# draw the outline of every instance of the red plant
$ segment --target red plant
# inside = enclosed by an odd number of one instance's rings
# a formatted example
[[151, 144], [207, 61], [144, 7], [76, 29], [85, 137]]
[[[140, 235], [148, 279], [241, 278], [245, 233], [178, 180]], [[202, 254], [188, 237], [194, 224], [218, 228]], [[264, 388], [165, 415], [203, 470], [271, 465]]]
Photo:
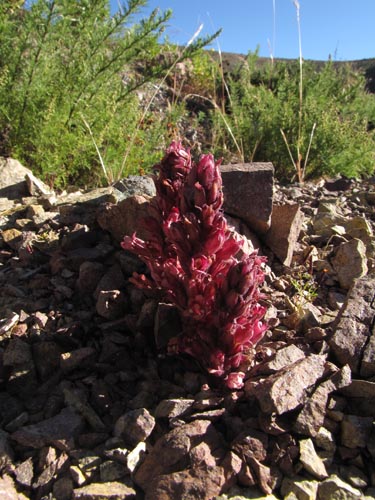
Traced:
[[157, 288], [163, 291], [169, 301], [179, 308], [184, 330], [169, 342], [168, 352], [190, 354], [212, 374], [222, 378], [229, 388], [241, 388], [244, 375], [242, 369], [251, 363], [253, 348], [268, 326], [262, 322], [266, 309], [258, 303], [260, 297], [259, 286], [265, 278], [261, 266], [265, 259], [258, 256], [256, 252], [249, 255], [243, 252], [241, 240], [229, 227], [221, 209], [223, 203], [222, 184], [219, 166], [211, 154], [203, 155], [197, 163], [193, 163], [189, 152], [179, 143], [173, 142], [162, 161], [154, 168], [159, 171], [155, 182], [157, 194], [151, 206], [151, 215], [143, 221], [150, 234], [148, 241], [144, 241], [133, 235], [124, 237], [122, 247], [135, 253], [146, 263], [150, 271], [151, 279], [135, 273], [132, 280], [137, 286], [144, 288]]

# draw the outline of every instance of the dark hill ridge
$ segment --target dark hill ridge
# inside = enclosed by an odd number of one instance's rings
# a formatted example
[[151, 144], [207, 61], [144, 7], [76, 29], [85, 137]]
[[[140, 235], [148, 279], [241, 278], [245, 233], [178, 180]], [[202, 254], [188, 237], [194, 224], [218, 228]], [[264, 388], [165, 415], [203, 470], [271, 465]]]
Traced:
[[[349, 61], [334, 61], [334, 66], [338, 68], [341, 66], [349, 64], [354, 70], [363, 73], [366, 79], [366, 86], [370, 93], [375, 93], [375, 58], [371, 58], [369, 59], [365, 59]], [[246, 55], [228, 52], [223, 52], [221, 55], [223, 63], [223, 68], [225, 73], [231, 73], [235, 71], [240, 67], [241, 67], [246, 59]], [[316, 65], [318, 69], [322, 68], [326, 63], [328, 61], [312, 60], [307, 60], [312, 64]], [[269, 61], [269, 58], [259, 57], [258, 60], [259, 65], [262, 65]], [[296, 60], [294, 59], [276, 58], [275, 61], [291, 62]], [[219, 59], [219, 53], [212, 50], [211, 54], [215, 58]]]

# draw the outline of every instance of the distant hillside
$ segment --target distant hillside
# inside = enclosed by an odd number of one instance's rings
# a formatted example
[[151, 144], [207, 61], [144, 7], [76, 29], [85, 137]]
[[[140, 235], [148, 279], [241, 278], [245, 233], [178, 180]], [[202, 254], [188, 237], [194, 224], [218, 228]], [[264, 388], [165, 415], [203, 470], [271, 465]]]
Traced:
[[[351, 61], [334, 61], [334, 65], [339, 67], [340, 65], [349, 64], [357, 71], [362, 72], [366, 79], [366, 86], [368, 91], [375, 94], [375, 57], [370, 59], [366, 59]], [[246, 58], [246, 55], [227, 52], [222, 52], [222, 57], [224, 72], [226, 73], [230, 73], [242, 66]], [[317, 65], [318, 68], [324, 65], [327, 61], [308, 61]], [[260, 65], [269, 61], [269, 58], [265, 58], [259, 57], [258, 61]], [[216, 59], [220, 56], [217, 52], [210, 52]], [[292, 59], [286, 59], [280, 58], [275, 61], [292, 61]]]

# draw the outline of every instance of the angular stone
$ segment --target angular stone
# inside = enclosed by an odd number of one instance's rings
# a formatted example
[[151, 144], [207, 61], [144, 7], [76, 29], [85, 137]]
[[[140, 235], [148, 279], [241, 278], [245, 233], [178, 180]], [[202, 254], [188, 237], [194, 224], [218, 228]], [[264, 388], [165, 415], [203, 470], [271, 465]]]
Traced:
[[304, 467], [306, 471], [318, 479], [323, 479], [329, 476], [322, 460], [317, 454], [315, 450], [314, 445], [311, 439], [307, 439], [299, 441], [300, 453], [300, 460]]
[[60, 213], [63, 207], [60, 205], [64, 205], [71, 208], [73, 213], [79, 208], [83, 209], [96, 208], [100, 205], [106, 203], [117, 203], [118, 201], [124, 199], [122, 193], [118, 190], [111, 186], [93, 189], [84, 192], [80, 191], [73, 192], [68, 194], [59, 196], [56, 203], [60, 208]]
[[289, 266], [291, 264], [294, 251], [303, 223], [304, 215], [297, 203], [293, 205], [276, 205], [273, 207], [271, 221], [271, 226], [268, 232], [264, 235], [264, 240], [267, 245], [284, 265]]
[[72, 408], [79, 414], [83, 417], [85, 421], [89, 424], [92, 429], [98, 432], [102, 432], [106, 430], [106, 427], [100, 418], [90, 405], [82, 398], [81, 394], [77, 391], [72, 390], [67, 387], [63, 388], [65, 403]]
[[373, 417], [364, 417], [353, 415], [346, 415], [341, 423], [341, 444], [348, 448], [365, 448], [370, 438], [373, 426]]
[[[260, 381], [252, 391], [258, 401], [263, 412], [267, 413], [271, 413], [275, 412], [279, 415], [296, 408], [304, 403], [307, 389], [314, 385], [319, 378], [324, 374], [325, 356], [312, 354], [309, 356], [296, 362], [283, 370]], [[245, 382], [245, 394], [247, 391], [247, 387]]]
[[339, 363], [343, 364], [348, 364], [354, 373], [358, 373], [363, 353], [371, 333], [371, 329], [375, 314], [375, 277], [371, 275], [357, 280], [355, 282], [349, 291], [346, 301], [343, 307], [340, 311], [334, 326], [334, 332], [329, 342], [332, 350]]
[[53, 190], [48, 187], [48, 186], [35, 176], [30, 171], [26, 173], [25, 178], [28, 191], [31, 196], [49, 196], [54, 195], [54, 194]]
[[216, 465], [216, 461], [214, 457], [211, 452], [210, 448], [207, 443], [202, 442], [197, 445], [190, 450], [189, 455], [192, 468], [201, 467], [203, 466], [208, 467], [213, 467]]
[[32, 458], [29, 458], [23, 462], [15, 468], [14, 473], [18, 484], [29, 487], [31, 486], [34, 474], [34, 471]]
[[261, 373], [274, 373], [306, 357], [305, 356], [304, 352], [295, 345], [292, 344], [288, 346], [277, 351], [274, 358], [270, 361], [266, 363], [261, 366]]
[[0, 198], [19, 199], [29, 194], [25, 178], [26, 178], [26, 174], [31, 174], [30, 170], [22, 165], [19, 161], [11, 158], [0, 158]]
[[303, 478], [298, 476], [294, 476], [293, 478], [285, 477], [283, 480], [281, 487], [281, 493], [284, 498], [289, 498], [289, 494], [294, 494], [298, 500], [316, 500], [317, 496], [318, 485], [318, 481], [314, 480], [307, 480]]
[[28, 497], [21, 493], [18, 493], [15, 487], [13, 479], [9, 476], [7, 475], [2, 476], [4, 477], [0, 477], [0, 498], [3, 500], [27, 500]]
[[136, 493], [134, 489], [122, 483], [113, 481], [115, 482], [97, 483], [93, 483], [73, 490], [72, 500], [136, 500]]
[[133, 474], [136, 469], [142, 462], [144, 458], [146, 451], [146, 444], [143, 442], [139, 442], [136, 447], [127, 454], [126, 459], [126, 467], [128, 472], [132, 474]]
[[224, 165], [220, 167], [223, 182], [224, 204], [224, 211], [231, 215], [237, 216], [248, 224], [250, 228], [263, 235], [270, 228], [273, 196], [273, 181], [274, 169], [272, 163], [250, 163], [248, 164], [242, 164]]
[[249, 458], [253, 457], [259, 461], [263, 461], [266, 457], [267, 453], [268, 441], [268, 436], [264, 433], [253, 429], [249, 429], [239, 434], [232, 443], [231, 448], [243, 461], [247, 461]]
[[326, 413], [326, 406], [330, 393], [336, 390], [340, 389], [349, 385], [351, 381], [351, 371], [348, 365], [345, 365], [340, 371], [334, 374], [327, 380], [320, 384], [313, 394], [307, 400], [294, 425], [294, 429], [299, 433], [308, 435], [313, 437], [317, 435], [319, 428], [323, 425]]
[[319, 484], [318, 489], [318, 499], [321, 500], [331, 499], [334, 500], [356, 500], [362, 498], [362, 492], [343, 481], [336, 475], [332, 475]]
[[156, 408], [154, 414], [155, 418], [174, 418], [182, 415], [188, 412], [192, 407], [194, 403], [194, 399], [186, 399], [180, 398], [178, 399], [166, 399], [161, 401]]
[[272, 484], [273, 480], [270, 467], [263, 464], [258, 460], [254, 457], [249, 458], [249, 464], [254, 472], [257, 478], [260, 489], [267, 495], [272, 494]]
[[19, 429], [11, 435], [12, 439], [24, 446], [29, 446], [33, 448], [40, 448], [50, 444], [55, 445], [62, 441], [67, 441], [75, 437], [80, 433], [84, 426], [84, 420], [69, 408], [64, 408], [60, 413], [53, 417], [42, 421], [36, 424], [25, 426]]
[[327, 429], [324, 427], [320, 427], [318, 431], [318, 432], [314, 438], [314, 440], [318, 447], [326, 451], [334, 453], [336, 449], [336, 445], [335, 440], [332, 433]]
[[337, 276], [340, 286], [344, 289], [349, 289], [356, 278], [360, 278], [366, 275], [368, 271], [366, 252], [366, 248], [363, 242], [358, 239], [354, 239], [347, 242], [341, 243], [338, 248], [335, 255], [332, 259], [332, 264]]
[[212, 425], [209, 421], [197, 420], [191, 423], [183, 425], [172, 430], [157, 440], [154, 446], [136, 472], [134, 477], [135, 481], [142, 489], [146, 490], [151, 480], [160, 475], [164, 475], [181, 470], [189, 464], [189, 453], [191, 448], [195, 446], [200, 442], [205, 441], [210, 438], [216, 440], [216, 432]]
[[149, 233], [140, 227], [140, 219], [149, 215], [149, 210], [150, 198], [145, 196], [136, 195], [125, 199], [116, 205], [108, 204], [100, 211], [97, 217], [97, 221], [102, 229], [108, 231], [117, 242], [121, 242], [126, 234], [130, 236], [136, 231], [138, 237], [147, 240]]
[[365, 378], [375, 376], [375, 325], [372, 330], [372, 334], [365, 348], [360, 368], [360, 375]]
[[145, 408], [142, 408], [129, 411], [120, 417], [116, 422], [114, 428], [114, 436], [120, 437], [133, 446], [136, 446], [138, 443], [146, 440], [153, 430], [155, 425], [155, 419]]
[[346, 218], [340, 213], [338, 208], [335, 203], [323, 201], [324, 202], [320, 202], [316, 216], [313, 222], [313, 227], [315, 234], [325, 237], [327, 239], [336, 233], [335, 228], [338, 227], [342, 227], [344, 233], [345, 231], [344, 226], [346, 222]]
[[1, 232], [2, 239], [10, 248], [17, 251], [22, 243], [22, 232], [15, 228], [11, 228], [5, 230]]
[[146, 490], [145, 500], [166, 500], [170, 499], [189, 500], [211, 500], [220, 494], [225, 480], [223, 467], [217, 467], [201, 469], [189, 469], [169, 474], [156, 477], [151, 483]]

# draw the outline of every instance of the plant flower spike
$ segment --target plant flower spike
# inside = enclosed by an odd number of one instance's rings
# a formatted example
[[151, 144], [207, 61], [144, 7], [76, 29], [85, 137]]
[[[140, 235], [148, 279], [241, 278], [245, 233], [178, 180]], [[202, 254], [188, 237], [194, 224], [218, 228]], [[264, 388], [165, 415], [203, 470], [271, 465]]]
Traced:
[[182, 331], [169, 341], [168, 349], [169, 353], [186, 353], [194, 357], [209, 373], [218, 377], [231, 389], [242, 388], [245, 369], [250, 366], [254, 354], [254, 347], [268, 327], [262, 320], [267, 309], [258, 303], [260, 296], [259, 287], [265, 279], [261, 267], [265, 259], [255, 253], [247, 254], [242, 251], [242, 243], [229, 227], [221, 209], [223, 203], [222, 182], [219, 167], [220, 162], [215, 162], [212, 154], [202, 155], [198, 163], [193, 163], [189, 152], [179, 143], [173, 142], [160, 163], [154, 167], [158, 172], [155, 182], [157, 194], [151, 206], [151, 215], [142, 222], [150, 235], [148, 241], [143, 241], [134, 235], [125, 237], [121, 247], [137, 254], [149, 268], [150, 278], [135, 273], [131, 281], [141, 288], [160, 289], [169, 301], [179, 309], [182, 321]]

